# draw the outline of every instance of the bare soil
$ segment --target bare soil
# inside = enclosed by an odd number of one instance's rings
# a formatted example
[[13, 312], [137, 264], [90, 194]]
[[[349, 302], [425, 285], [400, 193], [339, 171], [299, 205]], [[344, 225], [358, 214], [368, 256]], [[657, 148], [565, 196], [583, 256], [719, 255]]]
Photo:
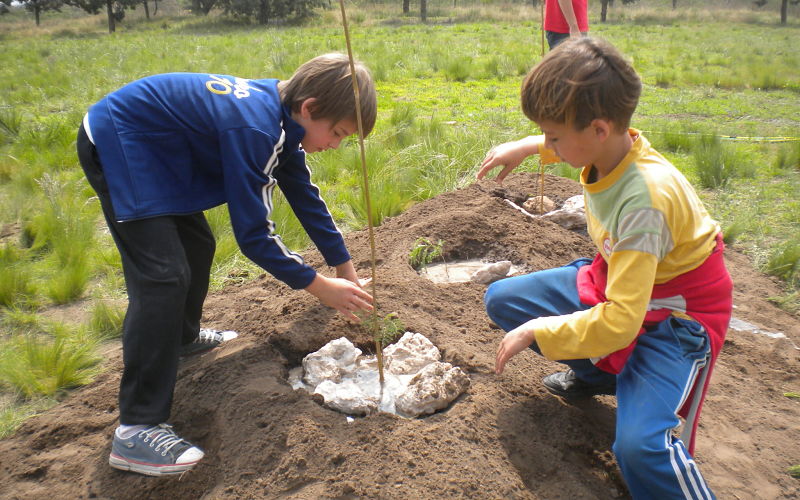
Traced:
[[[151, 478], [113, 470], [107, 464], [110, 438], [117, 423], [117, 391], [121, 361], [119, 347], [109, 350], [107, 371], [92, 384], [75, 392], [53, 409], [26, 422], [14, 436], [0, 442], [0, 499], [108, 498], [121, 499], [161, 498], [402, 499], [454, 498], [553, 499], [608, 499], [629, 497], [610, 449], [614, 438], [615, 398], [604, 396], [570, 404], [544, 391], [539, 379], [561, 367], [528, 351], [514, 358], [502, 377], [493, 373], [495, 349], [504, 332], [490, 324], [481, 305], [485, 286], [472, 283], [436, 284], [417, 274], [407, 263], [408, 254], [418, 236], [445, 242], [446, 259], [509, 260], [528, 271], [554, 267], [595, 252], [585, 235], [526, 217], [502, 201], [503, 196], [519, 203], [538, 190], [535, 177], [517, 173], [501, 187], [487, 180], [419, 204], [375, 230], [379, 259], [377, 299], [381, 312], [397, 312], [409, 330], [423, 333], [441, 349], [445, 360], [467, 370], [473, 385], [448, 410], [414, 421], [383, 413], [349, 421], [341, 414], [323, 407], [302, 391], [293, 391], [286, 381], [288, 370], [332, 339], [345, 336], [367, 352], [373, 352], [370, 336], [303, 292], [293, 291], [267, 275], [208, 297], [204, 324], [239, 331], [240, 337], [209, 353], [181, 364], [171, 420], [181, 434], [203, 447], [207, 455], [195, 470], [178, 478]], [[746, 257], [729, 250], [728, 264], [736, 285], [734, 316], [773, 332], [785, 332], [789, 340], [730, 330], [716, 369], [700, 425], [696, 459], [719, 499], [800, 498], [800, 481], [787, 474], [787, 468], [800, 463], [800, 400], [784, 397], [784, 392], [800, 391], [800, 324], [798, 318], [776, 308], [766, 298], [780, 294], [778, 283], [754, 271]], [[346, 237], [360, 275], [369, 275], [369, 237], [365, 230]], [[572, 181], [548, 176], [545, 193], [558, 203], [581, 190]], [[330, 273], [315, 250], [306, 259], [325, 273]]]

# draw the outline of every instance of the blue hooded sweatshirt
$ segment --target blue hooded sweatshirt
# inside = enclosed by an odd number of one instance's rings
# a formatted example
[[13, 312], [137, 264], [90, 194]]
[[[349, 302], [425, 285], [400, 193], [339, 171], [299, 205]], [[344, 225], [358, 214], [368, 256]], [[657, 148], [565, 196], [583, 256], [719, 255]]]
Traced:
[[108, 95], [90, 108], [84, 124], [91, 141], [95, 144], [109, 189], [116, 220], [121, 222], [165, 215], [186, 215], [227, 203], [236, 240], [243, 254], [292, 288], [306, 288], [317, 274], [298, 254], [289, 250], [275, 231], [275, 225], [271, 218], [274, 186], [279, 187], [308, 234], [331, 267], [351, 260], [344, 241], [315, 185], [310, 180], [311, 173], [305, 162], [305, 153], [299, 145], [306, 131], [291, 118], [291, 110], [281, 103], [277, 88], [278, 80], [248, 80], [225, 75], [176, 73], [150, 76], [131, 83]]

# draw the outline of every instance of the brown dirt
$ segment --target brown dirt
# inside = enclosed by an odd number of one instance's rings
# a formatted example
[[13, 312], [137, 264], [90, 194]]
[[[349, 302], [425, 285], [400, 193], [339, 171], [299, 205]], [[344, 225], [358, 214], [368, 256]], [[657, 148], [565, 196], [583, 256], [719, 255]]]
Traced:
[[[377, 298], [382, 312], [396, 311], [409, 329], [426, 335], [442, 350], [445, 360], [465, 369], [472, 379], [472, 387], [447, 411], [414, 421], [381, 413], [347, 423], [345, 416], [320, 406], [305, 393], [293, 391], [286, 382], [288, 370], [330, 340], [345, 335], [367, 352], [372, 350], [369, 336], [302, 292], [295, 292], [267, 276], [209, 297], [205, 315], [206, 325], [236, 329], [241, 337], [218, 349], [181, 365], [171, 420], [180, 432], [203, 447], [208, 455], [195, 470], [179, 478], [151, 478], [113, 470], [107, 464], [110, 435], [117, 424], [116, 397], [120, 362], [119, 347], [109, 353], [109, 369], [96, 382], [76, 392], [55, 408], [25, 423], [15, 436], [0, 442], [0, 498], [153, 498], [412, 499], [433, 498], [606, 499], [628, 497], [610, 450], [614, 435], [615, 398], [603, 396], [572, 405], [544, 392], [539, 380], [560, 366], [526, 351], [513, 359], [503, 376], [493, 374], [494, 353], [503, 333], [489, 324], [482, 305], [483, 284], [433, 284], [408, 266], [407, 256], [417, 237], [444, 240], [447, 259], [475, 258], [508, 259], [530, 271], [556, 266], [595, 253], [585, 236], [528, 218], [501, 201], [503, 195], [520, 203], [537, 189], [533, 178], [520, 174], [509, 178], [502, 189], [488, 180], [416, 205], [375, 230], [379, 257]], [[719, 498], [799, 498], [800, 481], [786, 474], [787, 467], [800, 463], [800, 401], [783, 396], [783, 392], [800, 391], [800, 353], [789, 340], [730, 331], [714, 376], [700, 426], [696, 459]], [[734, 315], [770, 331], [782, 331], [800, 345], [799, 319], [780, 310], [765, 300], [780, 293], [777, 283], [752, 270], [747, 258], [730, 251], [728, 261], [736, 286]], [[348, 244], [361, 275], [369, 274], [368, 234], [362, 231], [348, 235]], [[573, 181], [549, 177], [545, 192], [559, 202], [580, 190]], [[309, 252], [308, 261], [328, 272], [317, 252]]]

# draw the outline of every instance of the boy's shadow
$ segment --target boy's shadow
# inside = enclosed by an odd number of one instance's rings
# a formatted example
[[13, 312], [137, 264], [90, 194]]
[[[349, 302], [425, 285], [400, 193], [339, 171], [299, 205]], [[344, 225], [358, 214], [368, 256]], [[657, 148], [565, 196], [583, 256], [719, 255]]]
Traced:
[[525, 486], [539, 497], [551, 499], [562, 498], [586, 498], [609, 499], [630, 498], [613, 457], [611, 450], [615, 432], [615, 402], [613, 397], [591, 398], [567, 401], [552, 395], [543, 390], [532, 398], [514, 405], [499, 414], [498, 423], [502, 443]]

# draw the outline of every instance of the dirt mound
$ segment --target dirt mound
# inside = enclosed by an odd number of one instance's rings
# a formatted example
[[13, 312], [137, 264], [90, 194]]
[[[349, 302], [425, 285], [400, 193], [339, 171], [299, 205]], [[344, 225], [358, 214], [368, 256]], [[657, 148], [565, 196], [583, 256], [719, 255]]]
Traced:
[[[102, 377], [45, 414], [28, 421], [15, 436], [0, 443], [0, 498], [284, 498], [288, 499], [425, 498], [611, 499], [628, 497], [610, 450], [614, 435], [615, 398], [603, 396], [572, 405], [544, 391], [539, 380], [561, 366], [526, 351], [513, 359], [502, 376], [493, 375], [494, 352], [503, 332], [491, 326], [481, 305], [485, 286], [472, 283], [436, 284], [417, 274], [406, 261], [417, 237], [444, 241], [445, 259], [509, 260], [528, 271], [553, 267], [595, 252], [585, 235], [528, 218], [502, 201], [505, 197], [519, 203], [538, 190], [534, 177], [518, 173], [501, 187], [488, 180], [419, 204], [376, 229], [379, 260], [377, 298], [381, 312], [397, 312], [409, 330], [424, 334], [442, 350], [443, 359], [469, 372], [472, 387], [446, 411], [414, 421], [382, 413], [348, 422], [344, 415], [320, 406], [302, 391], [293, 391], [286, 381], [288, 370], [332, 339], [345, 336], [366, 352], [374, 350], [369, 335], [319, 304], [308, 294], [291, 290], [267, 275], [208, 298], [204, 324], [237, 330], [241, 337], [180, 367], [172, 420], [179, 432], [205, 449], [207, 456], [195, 470], [178, 479], [150, 478], [113, 470], [106, 463], [115, 422], [120, 359], [118, 346], [109, 355], [110, 369]], [[800, 463], [800, 442], [797, 438], [800, 402], [783, 396], [783, 392], [800, 391], [800, 352], [791, 343], [800, 344], [798, 319], [775, 308], [765, 298], [778, 294], [777, 284], [752, 270], [746, 258], [729, 252], [729, 264], [736, 288], [734, 316], [770, 331], [786, 333], [788, 339], [731, 330], [716, 369], [700, 426], [696, 459], [719, 498], [798, 498], [800, 481], [786, 474], [787, 467]], [[369, 275], [368, 234], [363, 231], [348, 235], [347, 241], [361, 275]], [[558, 203], [581, 190], [573, 181], [548, 176], [545, 193]], [[309, 251], [308, 262], [323, 269], [319, 254]]]

